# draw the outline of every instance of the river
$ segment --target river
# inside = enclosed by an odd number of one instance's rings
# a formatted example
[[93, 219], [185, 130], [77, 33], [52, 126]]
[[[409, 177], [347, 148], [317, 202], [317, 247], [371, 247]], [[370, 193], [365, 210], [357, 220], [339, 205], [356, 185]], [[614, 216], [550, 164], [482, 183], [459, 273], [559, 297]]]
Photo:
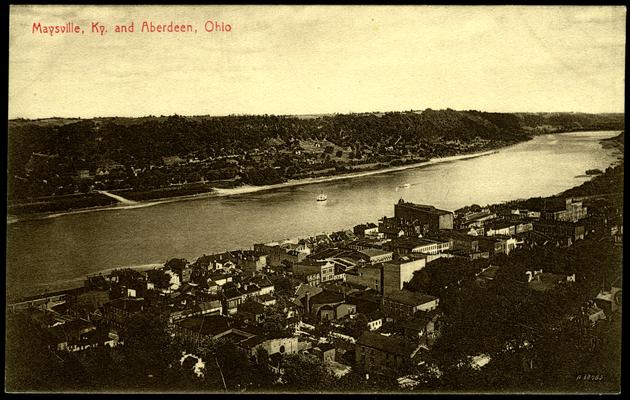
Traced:
[[[306, 185], [277, 188], [271, 190], [164, 203], [148, 207], [109, 210], [60, 215], [53, 218], [20, 221], [7, 225], [7, 292], [17, 296], [79, 285], [86, 275], [122, 266], [137, 266], [162, 263], [173, 257], [185, 258], [191, 261], [202, 255], [239, 248], [249, 248], [255, 243], [287, 238], [300, 237], [352, 227], [357, 224], [393, 215], [393, 204], [402, 197], [407, 201], [434, 205], [450, 211], [473, 203], [484, 205], [513, 199], [553, 195], [590, 179], [584, 175], [587, 169], [604, 169], [616, 160], [619, 153], [613, 149], [603, 149], [598, 141], [618, 135], [618, 131], [601, 132], [578, 132], [536, 136], [533, 140], [501, 149], [494, 153], [464, 160], [448, 161], [405, 170]], [[318, 202], [314, 199], [322, 192], [328, 195], [327, 202]]]

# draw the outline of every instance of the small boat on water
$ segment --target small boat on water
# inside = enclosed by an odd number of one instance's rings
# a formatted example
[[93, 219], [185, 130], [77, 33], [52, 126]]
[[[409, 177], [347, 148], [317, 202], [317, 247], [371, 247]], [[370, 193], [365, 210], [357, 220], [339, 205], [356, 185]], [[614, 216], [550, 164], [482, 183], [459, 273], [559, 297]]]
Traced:
[[409, 183], [405, 183], [407, 184], [399, 185], [398, 188], [409, 188], [411, 185]]
[[327, 199], [327, 195], [323, 194], [325, 193], [320, 193], [317, 197], [317, 201], [320, 202], [326, 201]]

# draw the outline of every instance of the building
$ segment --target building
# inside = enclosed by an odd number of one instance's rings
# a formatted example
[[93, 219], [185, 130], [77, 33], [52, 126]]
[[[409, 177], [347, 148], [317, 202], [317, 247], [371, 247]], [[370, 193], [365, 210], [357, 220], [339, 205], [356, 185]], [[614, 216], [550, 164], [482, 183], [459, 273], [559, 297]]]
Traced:
[[423, 238], [410, 238], [401, 238], [395, 239], [384, 245], [384, 248], [397, 252], [399, 254], [404, 255], [413, 253], [436, 254], [451, 250], [453, 247], [453, 242], [449, 240], [442, 241]]
[[241, 269], [246, 275], [253, 275], [258, 272], [261, 272], [267, 265], [267, 255], [263, 254], [258, 254], [254, 251], [250, 250], [240, 250], [231, 252], [230, 255], [234, 258], [237, 267]]
[[276, 338], [269, 339], [261, 336], [254, 336], [240, 343], [239, 346], [247, 350], [250, 356], [256, 357], [259, 349], [265, 350], [269, 356], [277, 354], [283, 355], [288, 354], [294, 354], [298, 352], [299, 348], [298, 337]]
[[311, 353], [319, 358], [324, 363], [335, 361], [335, 357], [336, 351], [335, 346], [329, 343], [323, 343], [319, 344], [311, 350]]
[[243, 318], [245, 322], [257, 324], [264, 322], [265, 318], [265, 307], [263, 304], [253, 301], [246, 301], [238, 307], [237, 314]]
[[323, 291], [311, 297], [307, 294], [302, 300], [304, 305], [305, 311], [323, 321], [328, 320], [330, 321], [340, 319], [348, 315], [355, 314], [356, 312], [356, 306], [353, 304], [346, 304], [346, 296], [343, 294], [327, 290]]
[[230, 288], [223, 290], [223, 315], [232, 315], [236, 314], [239, 306], [244, 302], [246, 297], [238, 288], [234, 287], [230, 287]]
[[219, 315], [201, 316], [189, 318], [176, 322], [173, 326], [173, 332], [175, 336], [186, 342], [197, 346], [202, 345], [204, 341], [209, 340], [223, 338], [236, 343], [240, 343], [255, 336], [254, 334], [232, 327], [230, 319]]
[[571, 222], [557, 221], [538, 221], [533, 224], [534, 231], [548, 235], [555, 238], [570, 238], [572, 243], [577, 240], [584, 239], [585, 233], [585, 228], [584, 224]]
[[118, 334], [100, 329], [88, 321], [80, 320], [73, 320], [47, 329], [43, 336], [44, 340], [48, 342], [48, 347], [54, 351], [60, 351], [75, 352], [101, 346], [105, 346], [114, 347], [118, 345]]
[[109, 291], [105, 290], [82, 288], [82, 290], [79, 290], [73, 293], [69, 291], [67, 298], [68, 303], [79, 308], [98, 308], [105, 304], [105, 303], [109, 302]]
[[418, 236], [415, 227], [411, 226], [412, 230], [405, 230], [400, 227], [400, 222], [393, 218], [387, 218], [385, 217], [379, 221], [379, 225], [378, 229], [379, 235], [387, 239], [393, 239], [405, 236], [406, 234], [410, 234], [413, 236]]
[[380, 328], [383, 324], [383, 319], [380, 313], [373, 313], [373, 315], [368, 315], [368, 322], [367, 324], [368, 330], [372, 331], [380, 329]]
[[487, 209], [476, 212], [470, 212], [464, 215], [461, 219], [461, 227], [483, 227], [486, 221], [491, 221], [498, 216]]
[[103, 305], [103, 322], [110, 327], [116, 329], [122, 329], [131, 317], [140, 313], [145, 310], [146, 306], [144, 299], [130, 298], [119, 298]]
[[497, 274], [499, 270], [499, 266], [489, 265], [488, 267], [484, 268], [478, 273], [476, 275], [476, 282], [481, 286], [486, 286], [495, 279]]
[[361, 286], [372, 289], [382, 294], [383, 289], [383, 266], [368, 266], [358, 268], [355, 270], [346, 272], [345, 277], [347, 283]]
[[576, 222], [588, 216], [587, 208], [583, 206], [583, 202], [575, 202], [570, 197], [565, 200], [564, 208], [558, 206], [554, 204], [546, 206], [544, 210], [541, 213], [541, 218], [545, 220], [568, 222]]
[[416, 348], [412, 343], [400, 338], [384, 336], [378, 333], [369, 331], [365, 331], [358, 340], [356, 344], [355, 355], [355, 361], [357, 366], [364, 371], [370, 373], [396, 373], [411, 365], [411, 361]]
[[275, 267], [285, 264], [293, 265], [303, 261], [308, 256], [308, 252], [304, 251], [300, 251], [297, 249], [292, 249], [290, 245], [281, 245], [278, 243], [269, 243], [265, 244], [254, 244], [254, 250], [257, 254], [266, 255], [266, 264], [270, 266]]
[[316, 285], [322, 283], [331, 281], [335, 279], [335, 263], [328, 261], [321, 261], [305, 260], [292, 266], [292, 271], [294, 275], [306, 277], [306, 283]]
[[487, 224], [485, 228], [485, 232], [486, 236], [495, 236], [500, 235], [507, 236], [516, 235], [516, 225], [512, 223], [508, 222], [494, 222], [496, 223]]
[[435, 207], [428, 205], [423, 205], [406, 202], [401, 198], [394, 208], [394, 217], [399, 220], [416, 223], [417, 225], [421, 226], [422, 233], [435, 232], [444, 229], [453, 230], [453, 213], [448, 211], [437, 209]]
[[376, 238], [363, 238], [354, 241], [354, 242], [348, 244], [347, 247], [349, 249], [360, 251], [368, 249], [383, 249], [383, 244], [387, 242], [387, 240]]
[[355, 292], [347, 296], [347, 302], [356, 305], [357, 312], [368, 316], [368, 318], [382, 318], [382, 314], [380, 313], [382, 302], [382, 298], [380, 294], [373, 290]]
[[374, 236], [378, 236], [379, 230], [378, 232], [378, 227], [376, 224], [372, 223], [367, 223], [365, 224], [361, 224], [354, 227], [353, 230], [354, 234], [359, 237]]
[[448, 230], [446, 231], [442, 231], [435, 235], [430, 237], [442, 242], [449, 241], [452, 243], [452, 250], [465, 250], [475, 252], [479, 252], [479, 242], [476, 236], [469, 235], [464, 233], [452, 230]]
[[373, 265], [376, 264], [391, 261], [393, 257], [393, 253], [390, 251], [381, 250], [372, 248], [367, 248], [359, 251], [365, 261]]
[[476, 237], [478, 242], [479, 250], [483, 252], [488, 252], [490, 256], [498, 254], [509, 254], [516, 246], [517, 240], [514, 238], [506, 237], [497, 235], [497, 236], [488, 237], [480, 236]]
[[383, 266], [383, 288], [382, 293], [387, 294], [401, 290], [405, 282], [409, 282], [413, 277], [414, 272], [421, 270], [426, 266], [427, 262], [426, 257], [416, 257], [406, 256], [398, 259], [398, 260], [386, 262]]
[[418, 311], [431, 311], [437, 308], [439, 303], [439, 299], [430, 295], [404, 290], [399, 290], [397, 291], [393, 291], [383, 296], [383, 301], [382, 310], [385, 315], [392, 317], [411, 317]]

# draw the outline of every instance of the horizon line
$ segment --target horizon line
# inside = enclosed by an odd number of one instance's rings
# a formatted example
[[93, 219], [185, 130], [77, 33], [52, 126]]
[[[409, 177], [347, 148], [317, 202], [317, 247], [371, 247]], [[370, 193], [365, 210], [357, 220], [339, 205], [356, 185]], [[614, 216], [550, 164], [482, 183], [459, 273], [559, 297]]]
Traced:
[[258, 113], [245, 113], [215, 114], [181, 114], [176, 112], [167, 115], [163, 114], [158, 115], [154, 114], [136, 115], [135, 116], [127, 115], [93, 116], [65, 116], [29, 117], [23, 117], [19, 116], [7, 119], [8, 121], [21, 120], [27, 120], [32, 121], [52, 119], [72, 119], [83, 120], [98, 119], [121, 118], [139, 119], [142, 118], [156, 118], [176, 116], [185, 117], [211, 117], [215, 118], [241, 116], [258, 117], [268, 116], [287, 117], [313, 116], [315, 117], [341, 115], [348, 115], [396, 113], [423, 112], [428, 110], [439, 111], [445, 111], [449, 110], [453, 111], [462, 112], [474, 111], [488, 113], [511, 114], [589, 114], [593, 115], [602, 114], [625, 114], [625, 111], [611, 111], [597, 112], [575, 111], [488, 111], [471, 108], [472, 109], [453, 109], [449, 107], [443, 108], [434, 108], [428, 107], [424, 109], [393, 110], [379, 111], [359, 111], [337, 112], [280, 114]]

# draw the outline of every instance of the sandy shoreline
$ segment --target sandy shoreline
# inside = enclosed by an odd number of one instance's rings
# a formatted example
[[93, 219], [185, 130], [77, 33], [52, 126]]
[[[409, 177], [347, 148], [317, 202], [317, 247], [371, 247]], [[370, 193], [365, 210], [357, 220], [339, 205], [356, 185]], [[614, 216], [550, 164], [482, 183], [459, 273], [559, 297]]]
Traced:
[[[221, 197], [238, 195], [304, 185], [328, 182], [394, 172], [436, 164], [467, 159], [489, 155], [497, 152], [501, 149], [494, 149], [481, 152], [458, 155], [432, 159], [428, 161], [406, 165], [399, 166], [367, 171], [356, 172], [330, 176], [298, 179], [276, 184], [260, 186], [255, 186], [247, 185], [236, 188], [227, 189], [215, 188], [210, 192], [202, 193], [193, 195], [179, 196], [156, 200], [143, 201], [130, 204], [124, 204], [120, 203], [112, 206], [101, 206], [85, 208], [75, 210], [32, 215], [23, 217], [11, 216], [7, 216], [7, 224], [25, 221], [54, 218], [69, 215], [101, 211], [122, 210], [149, 207], [161, 204], [191, 200], [210, 197]], [[510, 147], [506, 145], [503, 149]]]

